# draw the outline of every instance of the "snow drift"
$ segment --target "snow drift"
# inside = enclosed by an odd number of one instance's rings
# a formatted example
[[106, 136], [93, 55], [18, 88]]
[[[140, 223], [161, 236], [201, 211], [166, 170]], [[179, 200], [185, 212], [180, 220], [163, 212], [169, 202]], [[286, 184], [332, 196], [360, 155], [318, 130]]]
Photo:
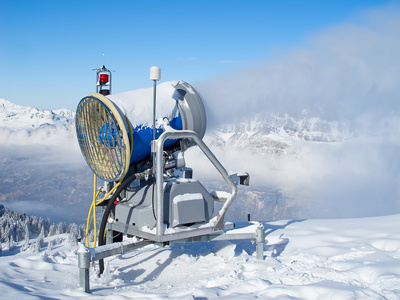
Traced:
[[[338, 299], [398, 299], [400, 295], [400, 236], [398, 230], [400, 226], [400, 215], [359, 219], [323, 220], [287, 220], [264, 222], [266, 230], [265, 261], [256, 260], [255, 247], [250, 241], [183, 244], [176, 243], [164, 248], [152, 245], [125, 254], [112, 257], [106, 260], [106, 271], [100, 279], [96, 275], [96, 267], [91, 268], [91, 294], [86, 294], [79, 286], [76, 247], [68, 246], [68, 234], [57, 235], [45, 238], [43, 246], [38, 254], [27, 251], [18, 253], [20, 244], [16, 245], [14, 251], [3, 249], [3, 255], [0, 259], [0, 287], [6, 298], [37, 299], [98, 299], [195, 299], [319, 299], [323, 298]], [[54, 245], [48, 249], [48, 242]]]

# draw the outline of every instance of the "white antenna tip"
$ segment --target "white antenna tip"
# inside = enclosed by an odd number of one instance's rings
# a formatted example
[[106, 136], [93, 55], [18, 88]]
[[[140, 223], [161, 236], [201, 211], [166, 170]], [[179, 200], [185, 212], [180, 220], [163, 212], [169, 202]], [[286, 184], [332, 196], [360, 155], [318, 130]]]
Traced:
[[160, 68], [156, 66], [152, 66], [150, 69], [150, 80], [157, 81], [159, 81], [161, 77], [161, 70]]

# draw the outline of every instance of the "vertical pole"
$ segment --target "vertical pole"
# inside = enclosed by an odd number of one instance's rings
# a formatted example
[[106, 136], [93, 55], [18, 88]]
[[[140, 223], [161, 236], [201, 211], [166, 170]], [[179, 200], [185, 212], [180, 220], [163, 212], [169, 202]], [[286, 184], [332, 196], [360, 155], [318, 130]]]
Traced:
[[158, 154], [156, 158], [156, 164], [157, 168], [156, 173], [156, 193], [155, 197], [156, 201], [156, 214], [157, 218], [156, 229], [156, 233], [158, 240], [164, 233], [164, 229], [163, 225], [164, 221], [164, 217], [163, 188], [163, 157], [162, 152], [164, 140], [163, 141], [160, 137], [155, 144], [156, 144], [156, 150]]
[[156, 160], [155, 155], [156, 157], [155, 150], [155, 145], [154, 145], [156, 138], [156, 82], [160, 80], [161, 75], [161, 71], [159, 67], [153, 66], [150, 69], [150, 78], [153, 82], [153, 130], [152, 151], [153, 170], [153, 174], [155, 174], [155, 168]]
[[257, 226], [256, 233], [256, 245], [257, 259], [259, 260], [263, 260], [264, 258], [264, 250], [265, 234], [264, 227], [260, 224], [261, 225]]
[[89, 249], [82, 244], [80, 244], [78, 251], [78, 259], [79, 275], [80, 287], [82, 287], [86, 293], [90, 292], [89, 280], [89, 276], [90, 258], [91, 260]]
[[106, 228], [106, 244], [112, 244], [113, 242], [113, 230], [109, 229], [109, 223], [107, 223]]
[[[163, 208], [161, 202], [157, 200], [162, 196], [163, 183], [162, 180], [162, 171], [161, 167], [162, 161], [162, 151], [158, 152], [158, 156], [156, 149], [156, 82], [160, 80], [161, 75], [161, 71], [159, 67], [153, 66], [150, 69], [150, 78], [153, 82], [153, 137], [151, 151], [152, 151], [153, 169], [153, 175], [156, 179], [156, 191], [155, 189], [156, 207], [157, 225], [156, 229], [158, 237], [161, 233], [161, 229], [163, 222], [162, 218], [160, 218], [160, 214], [162, 217], [162, 212]], [[161, 178], [161, 180], [157, 179]]]
[[[154, 84], [153, 85], [153, 139], [152, 143], [154, 143], [156, 139], [156, 80], [153, 80]], [[153, 168], [153, 172], [155, 175], [155, 168], [156, 162], [155, 153], [153, 150], [152, 154]]]

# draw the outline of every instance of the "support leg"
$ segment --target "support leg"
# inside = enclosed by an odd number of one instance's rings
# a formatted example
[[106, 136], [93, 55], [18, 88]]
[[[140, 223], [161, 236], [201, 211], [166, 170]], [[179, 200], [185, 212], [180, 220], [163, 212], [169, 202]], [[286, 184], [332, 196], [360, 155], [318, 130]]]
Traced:
[[264, 258], [264, 251], [265, 233], [264, 228], [261, 224], [257, 227], [256, 232], [256, 245], [257, 259], [259, 260], [263, 260]]
[[82, 287], [86, 293], [90, 293], [89, 278], [90, 257], [90, 253], [88, 248], [87, 248], [82, 244], [80, 244], [80, 246], [78, 250], [78, 259], [79, 275], [80, 287]]

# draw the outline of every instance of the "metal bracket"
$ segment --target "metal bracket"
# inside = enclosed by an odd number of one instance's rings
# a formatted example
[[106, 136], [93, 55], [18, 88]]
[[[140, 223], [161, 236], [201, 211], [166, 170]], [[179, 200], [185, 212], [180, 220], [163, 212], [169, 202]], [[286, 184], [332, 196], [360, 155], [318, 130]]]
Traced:
[[247, 172], [241, 172], [239, 173], [234, 173], [229, 175], [229, 178], [237, 185], [242, 185], [249, 186], [250, 176]]

